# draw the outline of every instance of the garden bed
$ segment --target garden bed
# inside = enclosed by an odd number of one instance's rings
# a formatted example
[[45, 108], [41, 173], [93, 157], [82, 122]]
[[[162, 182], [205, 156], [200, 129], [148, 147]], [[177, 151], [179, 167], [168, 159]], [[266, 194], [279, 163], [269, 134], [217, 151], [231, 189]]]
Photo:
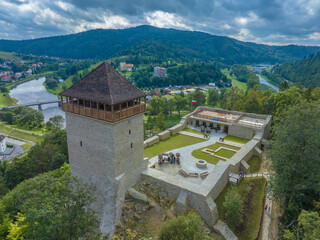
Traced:
[[[240, 148], [220, 143], [215, 143], [215, 144], [201, 148], [198, 149], [193, 151], [192, 154], [195, 158], [204, 160], [212, 164], [216, 164], [223, 159], [211, 155], [207, 153], [202, 152], [203, 149], [207, 148], [212, 150], [216, 150], [220, 147], [225, 147], [230, 149], [239, 150]], [[235, 153], [236, 152], [229, 151], [224, 149], [217, 151], [216, 155], [226, 158], [228, 158], [232, 157]]]

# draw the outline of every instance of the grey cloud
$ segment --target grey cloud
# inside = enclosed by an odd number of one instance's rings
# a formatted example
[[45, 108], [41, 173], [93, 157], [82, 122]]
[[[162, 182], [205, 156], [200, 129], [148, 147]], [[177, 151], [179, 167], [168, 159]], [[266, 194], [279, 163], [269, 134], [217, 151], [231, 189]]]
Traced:
[[[121, 28], [150, 23], [150, 18], [158, 18], [151, 22], [159, 26], [199, 30], [218, 35], [225, 35], [248, 41], [255, 41], [263, 43], [273, 43], [286, 44], [290, 43], [316, 45], [320, 45], [320, 3], [316, 1], [274, 0], [89, 0], [61, 0], [57, 1], [43, 0], [28, 0], [24, 1], [14, 0], [1, 0], [0, 5], [0, 38], [13, 39], [22, 39], [72, 33], [98, 27], [105, 28]], [[164, 13], [151, 15], [157, 11]]]

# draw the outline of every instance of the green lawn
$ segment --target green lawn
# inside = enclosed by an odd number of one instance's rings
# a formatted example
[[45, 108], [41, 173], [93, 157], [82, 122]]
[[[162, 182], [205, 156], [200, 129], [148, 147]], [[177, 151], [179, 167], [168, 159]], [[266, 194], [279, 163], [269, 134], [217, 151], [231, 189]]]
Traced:
[[180, 134], [175, 134], [177, 135], [172, 136], [169, 138], [151, 146], [144, 149], [144, 157], [146, 157], [150, 158], [155, 156], [164, 152], [167, 152], [174, 149], [183, 147], [191, 145], [205, 141], [198, 138], [196, 138]]
[[26, 142], [26, 143], [22, 145], [23, 150], [25, 150], [31, 147], [32, 145], [32, 143], [28, 142]]
[[247, 162], [250, 167], [250, 169], [249, 167], [250, 173], [255, 173], [259, 172], [261, 165], [261, 158], [257, 156], [255, 156], [255, 155], [251, 157], [248, 161], [249, 162]]
[[240, 224], [234, 228], [230, 227], [231, 226], [225, 216], [225, 209], [223, 205], [224, 200], [226, 194], [232, 186], [231, 184], [228, 184], [220, 194], [215, 200], [218, 210], [219, 217], [222, 221], [226, 222], [233, 232], [238, 236], [239, 240], [253, 240], [257, 239], [260, 227], [260, 220], [263, 213], [263, 208], [266, 179], [262, 178], [246, 178], [241, 181], [239, 185], [235, 187], [236, 191], [241, 195], [244, 205], [244, 223]]
[[43, 137], [38, 135], [28, 133], [17, 130], [14, 130], [14, 131], [10, 133], [10, 137], [11, 136], [27, 140], [35, 142], [40, 141], [41, 141]]
[[12, 130], [12, 129], [6, 126], [0, 125], [0, 132], [5, 134], [9, 134]]
[[189, 128], [184, 128], [183, 131], [184, 131], [197, 134], [205, 136], [209, 136], [208, 135], [202, 132]]
[[[225, 147], [236, 150], [239, 150], [240, 148], [223, 144], [221, 143], [215, 143], [215, 144], [204, 147], [193, 151], [192, 154], [195, 158], [204, 160], [212, 164], [216, 164], [220, 161], [223, 159], [221, 159], [206, 153], [202, 152], [203, 149], [206, 148], [214, 150], [218, 149], [220, 147]], [[232, 156], [236, 153], [231, 151], [225, 150], [221, 150], [217, 152], [216, 155], [227, 158], [233, 157]]]
[[6, 107], [11, 106], [16, 104], [17, 100], [14, 99], [10, 97], [11, 96], [7, 93], [0, 93], [0, 107]]
[[238, 143], [243, 144], [245, 144], [251, 140], [249, 139], [247, 139], [234, 136], [228, 135], [225, 137], [224, 136], [224, 140]]
[[0, 123], [6, 125], [10, 128], [10, 127], [19, 129], [27, 131], [31, 133], [44, 134], [51, 132], [51, 131], [48, 130], [44, 127], [39, 127], [31, 129], [28, 128], [28, 126], [21, 126], [17, 124], [9, 124], [5, 122], [1, 121], [0, 122]]

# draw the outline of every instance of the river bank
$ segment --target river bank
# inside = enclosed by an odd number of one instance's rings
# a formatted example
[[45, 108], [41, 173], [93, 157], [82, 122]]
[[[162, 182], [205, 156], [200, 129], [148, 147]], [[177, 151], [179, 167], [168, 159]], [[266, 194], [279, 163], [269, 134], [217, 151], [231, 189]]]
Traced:
[[[58, 96], [47, 91], [47, 90], [43, 84], [45, 81], [45, 77], [40, 77], [42, 78], [32, 80], [18, 85], [10, 91], [10, 97], [16, 99], [18, 104], [26, 104], [30, 103], [48, 101], [53, 100], [57, 100]], [[50, 104], [42, 105], [42, 112], [44, 116], [44, 120], [47, 121], [52, 117], [56, 115], [60, 115], [65, 117], [65, 113], [59, 108], [57, 103], [52, 103]], [[37, 105], [32, 108], [37, 109]]]
[[269, 81], [265, 78], [259, 74], [255, 74], [259, 77], [259, 79], [260, 84], [268, 85], [267, 86], [272, 88], [273, 89], [278, 92], [279, 91], [279, 87]]

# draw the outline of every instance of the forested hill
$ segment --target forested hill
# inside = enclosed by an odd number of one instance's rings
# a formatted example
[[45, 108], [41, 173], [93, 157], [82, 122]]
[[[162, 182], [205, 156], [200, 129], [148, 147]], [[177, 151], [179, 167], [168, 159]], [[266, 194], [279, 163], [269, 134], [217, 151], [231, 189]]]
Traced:
[[290, 63], [286, 63], [282, 65], [274, 67], [271, 76], [273, 80], [285, 79], [291, 82], [296, 83], [300, 83], [304, 86], [309, 87], [307, 86], [320, 87], [320, 52], [318, 52], [298, 61]]
[[120, 53], [147, 53], [157, 57], [159, 56], [179, 58], [183, 60], [189, 60], [216, 61], [229, 64], [274, 63], [296, 60], [320, 50], [320, 47], [294, 46], [296, 45], [284, 46], [272, 46], [238, 41], [228, 37], [216, 36], [201, 32], [186, 31], [158, 28], [144, 25], [144, 26], [118, 30], [106, 30], [98, 29], [70, 35], [42, 38], [38, 39], [17, 41], [11, 40], [0, 40], [0, 51], [27, 53], [38, 55], [44, 55], [61, 57], [66, 58], [94, 58], [105, 59]]

